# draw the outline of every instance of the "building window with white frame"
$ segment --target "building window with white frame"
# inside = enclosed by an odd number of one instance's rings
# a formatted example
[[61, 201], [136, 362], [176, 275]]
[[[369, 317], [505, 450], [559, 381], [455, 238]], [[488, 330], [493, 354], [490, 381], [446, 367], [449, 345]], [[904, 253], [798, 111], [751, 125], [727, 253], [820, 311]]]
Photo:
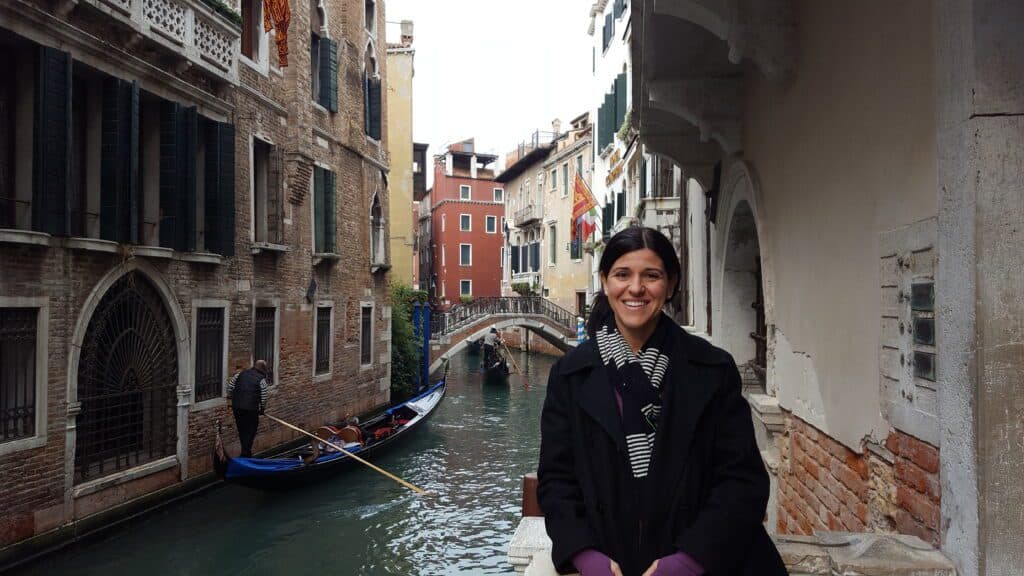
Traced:
[[0, 453], [6, 453], [5, 448], [29, 447], [25, 442], [45, 435], [45, 390], [46, 374], [40, 372], [40, 366], [45, 367], [45, 342], [46, 334], [40, 334], [40, 322], [45, 319], [45, 313], [38, 307], [0, 307]]
[[471, 186], [467, 185], [460, 185], [460, 200], [471, 200]]
[[569, 192], [569, 185], [568, 170], [569, 166], [568, 162], [562, 164], [562, 198], [567, 197]]
[[263, 28], [263, 0], [241, 0], [242, 31], [241, 42], [241, 54], [254, 63], [260, 63], [261, 59], [262, 39], [264, 33]]
[[549, 189], [553, 191], [557, 188], [557, 168], [553, 168], [550, 172], [550, 185]]
[[257, 306], [254, 311], [253, 354], [253, 362], [260, 360], [266, 361], [270, 373], [267, 378], [269, 385], [274, 386], [277, 381], [278, 336], [277, 327], [277, 306]]
[[472, 280], [460, 280], [460, 296], [472, 296]]
[[226, 320], [225, 307], [221, 306], [199, 307], [195, 309], [195, 337], [194, 364], [195, 368], [194, 401], [197, 403], [222, 397], [226, 362]]
[[496, 233], [497, 223], [497, 217], [492, 215], [485, 216], [485, 233], [492, 234]]
[[253, 238], [255, 242], [279, 244], [282, 240], [283, 224], [281, 198], [281, 177], [282, 173], [281, 156], [276, 146], [255, 137], [252, 142], [252, 171], [251, 180], [253, 219]]
[[441, 221], [440, 228], [441, 232], [445, 232], [446, 230], [446, 214], [441, 214]]
[[472, 244], [466, 243], [462, 243], [460, 246], [460, 266], [472, 266]]
[[493, 201], [499, 203], [504, 203], [504, 192], [503, 188], [493, 188]]
[[555, 265], [557, 262], [557, 228], [555, 222], [549, 225], [548, 233], [549, 255], [549, 265]]
[[360, 340], [360, 364], [364, 366], [372, 364], [372, 344], [373, 322], [373, 306], [365, 304], [361, 306], [361, 312], [360, 329], [361, 333]]
[[472, 230], [471, 221], [471, 214], [460, 214], [460, 231], [467, 231], [467, 232]]
[[318, 304], [316, 311], [314, 342], [315, 355], [314, 366], [314, 375], [325, 375], [331, 372], [333, 336], [333, 306], [329, 301]]

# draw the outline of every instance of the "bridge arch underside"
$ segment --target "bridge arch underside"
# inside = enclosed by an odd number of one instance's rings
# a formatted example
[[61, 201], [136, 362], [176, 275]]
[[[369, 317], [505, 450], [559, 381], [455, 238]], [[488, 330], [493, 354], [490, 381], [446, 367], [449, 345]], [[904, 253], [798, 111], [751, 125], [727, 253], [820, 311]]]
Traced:
[[459, 330], [454, 335], [443, 337], [440, 341], [440, 353], [432, 361], [429, 368], [431, 375], [441, 368], [454, 355], [466, 349], [470, 343], [484, 337], [492, 327], [499, 330], [512, 327], [523, 327], [542, 338], [563, 352], [567, 351], [576, 346], [575, 335], [571, 338], [565, 334], [564, 330], [553, 327], [545, 321], [518, 315], [504, 317], [500, 315], [495, 315]]

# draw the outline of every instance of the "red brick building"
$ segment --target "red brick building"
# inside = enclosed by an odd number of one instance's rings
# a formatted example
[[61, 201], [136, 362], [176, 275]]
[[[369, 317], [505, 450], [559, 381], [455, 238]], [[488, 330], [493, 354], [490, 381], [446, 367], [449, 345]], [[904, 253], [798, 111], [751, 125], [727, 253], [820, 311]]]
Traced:
[[431, 215], [430, 219], [433, 259], [429, 288], [431, 297], [443, 308], [460, 302], [460, 298], [500, 296], [501, 290], [504, 211], [504, 186], [494, 181], [494, 170], [488, 167], [498, 158], [494, 155], [481, 154], [474, 152], [474, 143], [472, 139], [449, 146], [444, 154], [434, 156], [434, 183], [431, 195]]
[[[0, 55], [0, 98], [0, 487], [0, 567], [149, 504], [146, 495], [177, 493], [209, 478], [216, 426], [222, 421], [228, 453], [238, 454], [237, 439], [223, 381], [261, 357], [273, 368], [268, 412], [295, 423], [317, 424], [372, 409], [388, 402], [390, 375], [387, 215], [384, 12], [383, 0], [323, 0], [292, 4], [288, 56], [263, 27], [263, 0], [227, 0], [215, 4], [191, 0], [107, 0], [55, 3], [44, 0], [0, 1]], [[257, 452], [293, 439], [296, 434], [263, 419], [255, 442]]]

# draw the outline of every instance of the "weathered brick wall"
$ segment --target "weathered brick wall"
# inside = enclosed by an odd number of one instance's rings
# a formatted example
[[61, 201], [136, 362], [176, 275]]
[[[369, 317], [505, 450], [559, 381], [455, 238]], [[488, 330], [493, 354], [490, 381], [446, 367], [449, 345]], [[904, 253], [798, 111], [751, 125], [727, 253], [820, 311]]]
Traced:
[[[279, 384], [272, 392], [268, 412], [289, 421], [310, 427], [376, 408], [387, 402], [390, 348], [389, 294], [386, 274], [370, 271], [370, 207], [374, 193], [379, 194], [386, 215], [388, 198], [380, 176], [388, 161], [380, 145], [364, 135], [361, 74], [368, 37], [362, 25], [362, 0], [325, 0], [331, 37], [339, 41], [339, 113], [329, 114], [315, 108], [310, 97], [309, 16], [306, 6], [292, 8], [290, 66], [264, 74], [243, 63], [239, 63], [240, 87], [211, 82], [199, 71], [187, 70], [178, 77], [235, 107], [226, 120], [236, 125], [235, 255], [215, 265], [132, 255], [130, 249], [117, 254], [68, 249], [55, 237], [49, 247], [0, 244], [0, 297], [47, 297], [49, 309], [46, 445], [0, 456], [0, 548], [135, 498], [181, 479], [176, 467], [76, 499], [66, 487], [65, 460], [75, 457], [67, 451], [68, 367], [72, 336], [78, 324], [89, 322], [81, 313], [97, 284], [128, 258], [142, 259], [173, 292], [173, 305], [181, 310], [180, 338], [191, 339], [192, 301], [199, 298], [229, 301], [228, 374], [251, 364], [253, 336], [253, 301], [266, 300], [280, 303]], [[251, 141], [256, 135], [281, 148], [285, 160], [283, 241], [289, 252], [252, 254]], [[309, 168], [314, 160], [337, 172], [338, 262], [313, 265]], [[199, 409], [189, 406], [187, 420], [188, 450], [185, 465], [190, 477], [210, 471], [215, 425], [221, 420], [229, 453], [237, 453], [237, 437], [227, 401]], [[316, 300], [334, 303], [333, 369], [329, 378], [313, 382], [313, 341]], [[373, 366], [360, 367], [360, 302], [374, 304]], [[256, 441], [256, 451], [291, 440], [296, 435], [263, 418]], [[94, 11], [73, 10], [66, 20], [97, 37], [110, 23]], [[385, 75], [383, 2], [378, 2], [377, 38], [373, 42], [381, 75]], [[318, 284], [314, 305], [305, 300], [306, 289], [314, 277]], [[273, 39], [267, 44], [272, 64], [278, 61]], [[160, 86], [143, 83], [142, 89], [159, 91]], [[192, 368], [179, 357], [179, 371]], [[73, 54], [76, 60], [95, 56]]]
[[897, 430], [892, 431], [884, 446], [856, 453], [792, 414], [785, 414], [785, 433], [777, 438], [780, 454], [777, 530], [781, 533], [810, 534], [815, 530], [861, 532], [897, 532], [915, 535], [937, 546], [939, 542], [939, 508], [938, 449]]

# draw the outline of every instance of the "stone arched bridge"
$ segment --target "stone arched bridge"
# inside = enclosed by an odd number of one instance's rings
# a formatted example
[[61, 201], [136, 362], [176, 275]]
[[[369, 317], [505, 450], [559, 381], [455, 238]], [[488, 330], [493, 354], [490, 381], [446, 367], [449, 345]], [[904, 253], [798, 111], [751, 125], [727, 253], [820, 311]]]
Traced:
[[431, 316], [430, 364], [429, 369], [431, 374], [442, 366], [450, 357], [466, 348], [472, 342], [482, 337], [493, 327], [500, 329], [508, 327], [518, 326], [526, 328], [561, 350], [565, 351], [577, 345], [577, 315], [541, 297], [483, 297], [466, 304], [457, 305], [445, 312], [437, 312]]

